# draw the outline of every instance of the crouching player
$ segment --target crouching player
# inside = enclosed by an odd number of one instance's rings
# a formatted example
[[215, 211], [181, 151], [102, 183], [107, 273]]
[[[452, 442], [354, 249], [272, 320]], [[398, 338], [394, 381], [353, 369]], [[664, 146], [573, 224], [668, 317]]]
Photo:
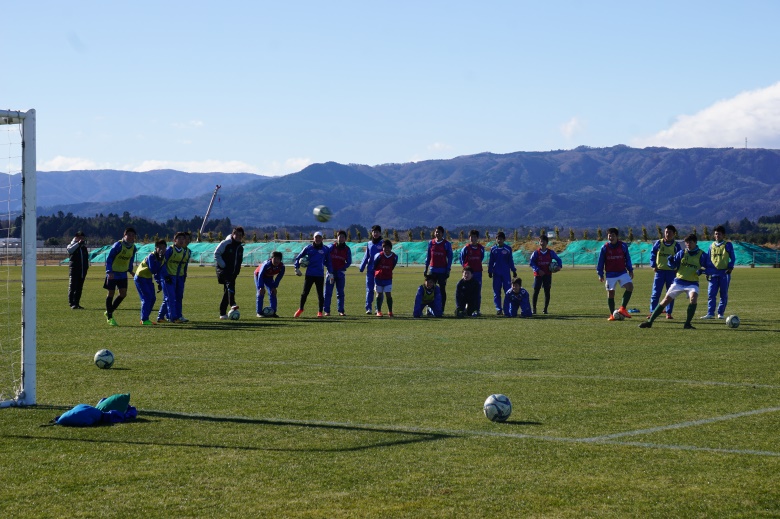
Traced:
[[677, 269], [677, 273], [674, 281], [663, 299], [655, 308], [647, 321], [640, 324], [639, 328], [650, 328], [657, 317], [664, 311], [664, 307], [672, 301], [683, 292], [687, 293], [689, 297], [689, 303], [686, 320], [683, 329], [694, 329], [691, 322], [696, 311], [699, 289], [698, 278], [705, 269], [711, 268], [712, 264], [708, 255], [698, 248], [696, 234], [689, 234], [684, 240], [686, 248], [668, 259], [668, 265], [673, 269]]
[[413, 312], [413, 317], [418, 318], [422, 317], [424, 309], [427, 307], [426, 315], [437, 317], [441, 317], [443, 312], [442, 307], [442, 300], [441, 289], [436, 283], [436, 276], [429, 274], [425, 276], [424, 284], [420, 285], [417, 292]]
[[269, 295], [269, 303], [273, 312], [269, 317], [279, 317], [277, 313], [277, 289], [285, 273], [285, 267], [283, 263], [283, 257], [281, 251], [274, 251], [269, 259], [257, 267], [254, 273], [254, 279], [257, 291], [256, 300], [256, 311], [257, 317], [264, 317], [263, 310], [264, 298], [267, 291]]
[[456, 317], [468, 316], [479, 317], [480, 315], [479, 311], [481, 286], [473, 276], [472, 270], [470, 266], [466, 265], [463, 269], [462, 277], [456, 286]]
[[165, 239], [160, 239], [155, 242], [155, 250], [146, 257], [141, 263], [137, 269], [134, 278], [135, 285], [139, 294], [141, 303], [140, 318], [140, 324], [147, 326], [157, 324], [149, 319], [153, 307], [156, 301], [155, 282], [161, 291], [161, 279], [160, 274], [165, 264], [164, 256], [166, 251], [167, 243]]
[[522, 286], [522, 281], [519, 277], [512, 280], [512, 288], [506, 292], [503, 312], [506, 317], [532, 317], [533, 313], [531, 308], [529, 294]]

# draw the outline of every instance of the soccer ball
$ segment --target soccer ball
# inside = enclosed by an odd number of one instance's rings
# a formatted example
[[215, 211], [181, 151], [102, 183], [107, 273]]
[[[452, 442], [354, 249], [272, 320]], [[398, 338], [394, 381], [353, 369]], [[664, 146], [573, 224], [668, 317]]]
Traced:
[[299, 259], [299, 267], [304, 268], [308, 267], [309, 263], [309, 259], [308, 256], [304, 256]]
[[227, 314], [229, 319], [232, 320], [238, 320], [240, 317], [240, 311], [237, 309], [231, 309]]
[[503, 422], [507, 420], [511, 414], [512, 410], [512, 405], [508, 397], [502, 394], [491, 394], [484, 403], [483, 408], [485, 416], [490, 420], [494, 422]]
[[327, 206], [323, 205], [318, 205], [313, 210], [313, 214], [317, 221], [322, 222], [328, 222], [332, 217], [332, 212]]
[[556, 260], [552, 260], [550, 264], [550, 271], [553, 273], [558, 272], [560, 269], [561, 268], [559, 264]]
[[270, 316], [274, 314], [274, 312], [273, 308], [269, 306], [270, 307], [264, 307], [262, 310], [262, 315], [265, 316]]
[[95, 354], [94, 358], [94, 362], [97, 367], [102, 369], [106, 369], [111, 368], [113, 364], [115, 359], [113, 354], [110, 350], [106, 349], [101, 349]]
[[620, 321], [622, 321], [626, 318], [618, 311], [620, 310], [615, 310], [612, 315], [613, 315], [614, 319]]
[[734, 315], [731, 315], [726, 318], [726, 325], [731, 328], [735, 328], [739, 327], [740, 323], [740, 320], [738, 316]]

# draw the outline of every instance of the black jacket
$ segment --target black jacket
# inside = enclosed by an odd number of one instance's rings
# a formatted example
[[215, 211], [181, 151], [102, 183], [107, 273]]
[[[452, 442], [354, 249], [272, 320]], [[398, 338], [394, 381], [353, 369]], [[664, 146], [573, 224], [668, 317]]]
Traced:
[[81, 278], [85, 278], [89, 267], [89, 253], [85, 243], [79, 243], [74, 240], [67, 247], [67, 251], [69, 255], [69, 271], [71, 276], [76, 276]]
[[233, 240], [231, 235], [219, 244], [215, 251], [214, 255], [218, 280], [221, 285], [227, 282], [234, 282], [240, 272], [243, 258], [243, 243]]

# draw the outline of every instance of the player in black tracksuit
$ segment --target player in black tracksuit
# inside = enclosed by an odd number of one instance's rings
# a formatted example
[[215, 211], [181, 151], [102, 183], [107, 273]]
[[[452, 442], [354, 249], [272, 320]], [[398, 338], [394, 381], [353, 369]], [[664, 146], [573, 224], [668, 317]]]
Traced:
[[69, 255], [69, 285], [68, 294], [69, 304], [72, 309], [83, 309], [80, 303], [84, 281], [89, 267], [89, 253], [85, 243], [85, 233], [78, 231], [72, 241], [67, 247], [67, 251]]
[[227, 319], [227, 314], [228, 304], [233, 309], [238, 309], [235, 300], [235, 282], [240, 272], [243, 256], [243, 247], [244, 229], [239, 226], [233, 230], [231, 236], [221, 242], [216, 249], [214, 255], [218, 282], [224, 286], [222, 300], [220, 304], [220, 319]]

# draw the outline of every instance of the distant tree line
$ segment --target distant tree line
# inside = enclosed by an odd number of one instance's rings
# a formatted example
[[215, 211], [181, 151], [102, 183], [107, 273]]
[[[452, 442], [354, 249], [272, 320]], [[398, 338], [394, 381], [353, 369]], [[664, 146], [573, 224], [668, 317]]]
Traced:
[[[234, 225], [229, 218], [208, 220], [203, 237], [198, 235], [204, 219], [199, 215], [187, 220], [175, 217], [162, 223], [131, 215], [127, 211], [120, 215], [111, 213], [107, 215], [97, 214], [93, 217], [81, 217], [61, 212], [47, 216], [39, 216], [37, 220], [37, 236], [49, 245], [66, 245], [79, 229], [87, 235], [89, 243], [93, 246], [110, 244], [121, 237], [126, 227], [135, 227], [140, 242], [148, 243], [162, 237], [170, 241], [175, 233], [181, 231], [191, 231], [194, 240], [207, 241], [220, 241], [231, 233]], [[478, 225], [471, 227], [456, 227], [446, 230], [446, 239], [455, 242], [466, 242], [471, 228], [479, 230], [482, 241], [494, 241], [496, 232], [504, 231], [508, 243], [517, 243], [536, 240], [543, 234], [550, 235], [554, 241], [597, 240], [606, 240], [606, 227], [588, 228], [534, 227], [522, 226], [511, 229]], [[763, 245], [768, 244], [780, 244], [780, 215], [760, 217], [755, 223], [746, 218], [738, 221], [722, 223], [729, 239]], [[316, 230], [323, 230], [321, 225], [279, 227], [269, 226], [253, 228], [245, 226], [246, 240], [252, 242], [287, 240], [310, 240]], [[383, 228], [383, 237], [396, 241], [426, 241], [432, 239], [434, 227], [419, 226], [409, 229]], [[663, 226], [657, 224], [650, 227], [645, 226], [620, 228], [620, 236], [623, 241], [653, 241], [662, 237]], [[678, 239], [689, 233], [695, 233], [703, 240], [712, 240], [712, 228], [706, 225], [685, 227], [678, 225]], [[370, 228], [356, 223], [345, 228], [349, 241], [365, 241], [369, 238]], [[12, 237], [21, 237], [21, 216], [12, 223], [6, 220], [1, 227]], [[336, 229], [326, 229], [326, 238], [330, 232], [335, 237]]]

